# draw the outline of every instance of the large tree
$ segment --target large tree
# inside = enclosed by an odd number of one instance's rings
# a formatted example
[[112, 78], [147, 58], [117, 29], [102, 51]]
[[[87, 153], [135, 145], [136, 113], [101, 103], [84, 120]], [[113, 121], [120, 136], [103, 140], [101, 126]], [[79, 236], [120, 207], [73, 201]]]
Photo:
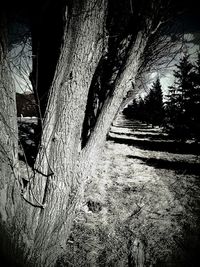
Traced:
[[6, 20], [10, 7], [0, 17], [0, 53], [1, 67], [0, 92], [1, 96], [0, 117], [1, 128], [0, 141], [0, 158], [1, 162], [0, 171], [1, 178], [0, 191], [0, 226], [1, 252], [11, 263], [23, 266], [54, 266], [58, 257], [62, 252], [70, 232], [75, 213], [81, 202], [85, 184], [91, 168], [95, 166], [110, 127], [124, 97], [141, 70], [145, 68], [145, 56], [148, 51], [148, 58], [153, 50], [149, 47], [159, 41], [158, 32], [175, 9], [170, 8], [170, 0], [136, 1], [90, 0], [81, 0], [67, 1], [40, 1], [40, 14], [35, 7], [30, 14], [31, 22], [33, 57], [33, 70], [30, 76], [38, 105], [38, 110], [40, 121], [40, 140], [38, 144], [38, 153], [34, 164], [30, 166], [18, 161], [17, 150], [18, 141], [17, 130], [17, 119], [15, 105], [15, 91], [8, 65], [8, 49], [7, 36], [8, 28]]

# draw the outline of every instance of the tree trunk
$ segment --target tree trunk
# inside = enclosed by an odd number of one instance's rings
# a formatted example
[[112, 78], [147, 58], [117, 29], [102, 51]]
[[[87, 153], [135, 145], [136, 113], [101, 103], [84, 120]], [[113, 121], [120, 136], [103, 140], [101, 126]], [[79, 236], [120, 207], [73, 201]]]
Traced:
[[10, 70], [8, 59], [7, 40], [7, 21], [1, 9], [0, 16], [0, 241], [0, 250], [2, 257], [6, 257], [8, 249], [11, 249], [11, 244], [13, 237], [13, 233], [12, 231], [15, 212], [14, 206], [16, 205], [15, 198], [15, 188], [18, 188], [19, 183], [17, 170], [18, 168], [17, 158], [18, 154], [18, 148], [17, 118], [16, 107], [15, 90], [11, 75]]
[[[13, 207], [7, 203], [13, 199], [9, 196], [4, 195], [5, 206], [7, 205], [9, 211], [13, 210], [14, 217], [8, 216], [11, 221], [9, 228], [13, 233], [12, 237], [7, 238], [9, 241], [4, 245], [8, 255], [10, 251], [8, 242], [12, 244], [12, 255], [9, 255], [13, 260], [23, 266], [53, 266], [57, 258], [62, 252], [70, 232], [75, 212], [81, 200], [84, 182], [87, 172], [85, 168], [87, 164], [87, 160], [83, 155], [81, 148], [81, 136], [89, 88], [95, 70], [102, 55], [104, 42], [104, 31], [106, 16], [106, 1], [94, 1], [89, 0], [81, 2], [77, 0], [73, 2], [73, 6], [70, 11], [66, 10], [66, 24], [64, 38], [64, 42], [56, 70], [50, 93], [49, 100], [43, 126], [43, 132], [40, 151], [39, 151], [35, 166], [33, 171], [29, 171], [28, 177], [29, 181], [27, 187], [23, 189], [22, 196], [19, 202], [20, 192], [20, 187], [14, 189], [14, 199]], [[9, 103], [6, 98], [5, 103]], [[7, 179], [11, 177], [10, 174]]]
[[[91, 81], [105, 47], [105, 33], [107, 1], [86, 0], [84, 1], [74, 0], [70, 11], [66, 10], [66, 24], [64, 34], [64, 42], [50, 91], [43, 126], [43, 132], [40, 148], [33, 171], [27, 167], [28, 185], [22, 188], [23, 168], [19, 177], [12, 171], [17, 169], [17, 148], [16, 112], [14, 102], [14, 89], [8, 82], [10, 79], [7, 71], [2, 71], [2, 80], [6, 82], [5, 90], [0, 91], [3, 110], [1, 110], [1, 125], [2, 129], [0, 142], [2, 149], [0, 153], [3, 167], [0, 171], [5, 178], [1, 184], [0, 199], [1, 229], [7, 230], [6, 234], [1, 233], [4, 238], [2, 243], [5, 250], [13, 262], [18, 263], [22, 266], [39, 267], [54, 266], [58, 256], [62, 254], [74, 219], [75, 213], [81, 202], [85, 182], [91, 167], [95, 165], [110, 126], [124, 96], [129, 89], [132, 78], [136, 77], [141, 55], [146, 45], [146, 39], [140, 31], [127, 56], [125, 63], [115, 82], [115, 92], [105, 103], [94, 129], [85, 147], [81, 149], [81, 136], [87, 101]], [[1, 66], [5, 66], [5, 53], [1, 46]]]

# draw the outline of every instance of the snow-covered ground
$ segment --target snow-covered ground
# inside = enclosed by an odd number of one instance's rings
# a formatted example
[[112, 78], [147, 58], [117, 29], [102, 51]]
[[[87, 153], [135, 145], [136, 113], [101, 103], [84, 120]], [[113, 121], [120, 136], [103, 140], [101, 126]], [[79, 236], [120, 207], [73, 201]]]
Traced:
[[[192, 154], [178, 154], [165, 151], [155, 151], [111, 141], [107, 141], [96, 172], [88, 183], [82, 208], [77, 215], [71, 236], [66, 242], [67, 246], [63, 257], [58, 266], [156, 266], [195, 266], [195, 260], [199, 258], [200, 246], [200, 174], [199, 156]], [[119, 127], [115, 126], [111, 130], [116, 132]], [[125, 132], [130, 133], [129, 129]]]
[[36, 117], [18, 117], [17, 119], [20, 124], [20, 122], [23, 123], [38, 123], [38, 118]]

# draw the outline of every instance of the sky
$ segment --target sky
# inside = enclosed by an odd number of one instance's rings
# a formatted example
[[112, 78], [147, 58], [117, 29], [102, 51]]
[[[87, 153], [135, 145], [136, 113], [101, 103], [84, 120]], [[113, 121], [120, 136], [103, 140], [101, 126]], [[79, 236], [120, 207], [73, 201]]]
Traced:
[[147, 74], [146, 79], [145, 85], [138, 94], [137, 97], [141, 96], [143, 99], [145, 96], [149, 91], [153, 82], [158, 78], [159, 78], [161, 83], [164, 96], [168, 94], [168, 87], [172, 85], [173, 85], [174, 81], [173, 71], [176, 69], [176, 65], [184, 54], [186, 51], [190, 56], [190, 61], [194, 63], [196, 61], [197, 57], [197, 52], [200, 51], [200, 33], [197, 32], [193, 33], [188, 33], [184, 35], [185, 42], [183, 46], [182, 43], [183, 42], [177, 43], [177, 56], [171, 61], [170, 62], [169, 67], [164, 65], [161, 70], [159, 65], [159, 71], [155, 71]]
[[[184, 12], [175, 20], [175, 25], [180, 25], [174, 27], [178, 27], [178, 31], [184, 32], [185, 45], [182, 48], [182, 52], [178, 53], [176, 57], [170, 64], [171, 68], [164, 66], [162, 71], [155, 71], [151, 73], [148, 73], [147, 77], [147, 81], [144, 85], [144, 88], [139, 92], [138, 96], [144, 97], [148, 92], [154, 80], [158, 77], [160, 78], [163, 91], [164, 95], [168, 93], [168, 86], [173, 85], [174, 79], [173, 74], [173, 70], [175, 70], [175, 64], [179, 63], [179, 58], [183, 56], [183, 52], [187, 51], [190, 56], [191, 63], [192, 62], [196, 61], [197, 51], [200, 51], [200, 12], [199, 5], [198, 1], [192, 0], [181, 0], [181, 5], [185, 6]], [[182, 46], [182, 42], [178, 43], [177, 42], [177, 46]]]
[[32, 58], [31, 60], [32, 53], [31, 48], [29, 42], [25, 43], [15, 44], [11, 50], [10, 51], [10, 63], [14, 80], [16, 91], [16, 92], [21, 93], [30, 93], [32, 90], [31, 81], [30, 83], [29, 76], [32, 69]]
[[[11, 57], [13, 60], [12, 68], [13, 70], [16, 87], [16, 91], [21, 93], [24, 92], [30, 92], [31, 86], [29, 79], [29, 75], [31, 71], [32, 66], [31, 61], [32, 63], [31, 54], [32, 54], [30, 45], [26, 45], [22, 44], [15, 45], [11, 51]], [[191, 54], [191, 61], [195, 60], [196, 51], [200, 50], [200, 12], [198, 7], [193, 0], [189, 0], [191, 1], [187, 1], [187, 5], [188, 9], [184, 15], [180, 18], [182, 27], [184, 27], [184, 32], [188, 32], [185, 35], [185, 50], [187, 46], [188, 54]], [[182, 53], [178, 53], [177, 57], [170, 63], [171, 68], [164, 66], [163, 71], [155, 71], [152, 73], [148, 73], [147, 78], [147, 82], [143, 89], [140, 92], [141, 96], [144, 96], [149, 89], [153, 81], [158, 77], [160, 78], [163, 89], [164, 94], [166, 94], [169, 86], [173, 84], [174, 79], [173, 78], [173, 71], [180, 58], [182, 55]], [[177, 46], [181, 45], [177, 43]]]
[[[164, 95], [168, 93], [168, 87], [172, 85], [174, 81], [173, 71], [176, 67], [175, 66], [179, 61], [180, 57], [182, 56], [184, 51], [186, 51], [190, 54], [190, 58], [191, 62], [195, 61], [197, 56], [197, 52], [200, 51], [200, 33], [195, 33], [189, 34], [190, 33], [184, 35], [185, 41], [185, 46], [177, 54], [176, 58], [170, 62], [169, 67], [163, 66], [162, 70], [156, 71], [149, 73], [146, 78], [147, 80], [144, 87], [139, 94], [143, 98], [149, 90], [154, 80], [159, 76], [161, 83]], [[27, 93], [31, 92], [32, 88], [29, 79], [29, 75], [31, 71], [32, 66], [31, 61], [32, 63], [31, 57], [32, 51], [31, 53], [31, 48], [28, 41], [27, 45], [23, 43], [19, 44], [16, 44], [10, 52], [12, 60], [12, 66], [16, 89], [17, 92], [22, 93], [26, 92]], [[180, 49], [182, 43], [177, 43], [177, 49]]]
[[[193, 41], [197, 40], [195, 38], [195, 33], [191, 34], [185, 34], [185, 41], [186, 39], [185, 47], [183, 47], [182, 52], [178, 53], [177, 57], [171, 62], [172, 68], [165, 72], [166, 73], [162, 76], [161, 77], [161, 82], [163, 86], [164, 92], [167, 90], [167, 87], [172, 85], [174, 81], [173, 72], [174, 69], [176, 69], [175, 64], [177, 64], [182, 56], [183, 56], [185, 51], [186, 52], [190, 55], [190, 61], [194, 63], [196, 60], [198, 51], [200, 51], [200, 43], [198, 44]], [[156, 75], [156, 73], [153, 74]]]

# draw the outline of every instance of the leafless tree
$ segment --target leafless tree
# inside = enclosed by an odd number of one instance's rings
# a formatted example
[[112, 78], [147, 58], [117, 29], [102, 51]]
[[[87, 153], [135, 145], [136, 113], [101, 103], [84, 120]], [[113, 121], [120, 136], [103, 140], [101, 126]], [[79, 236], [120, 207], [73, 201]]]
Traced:
[[[27, 166], [26, 173], [20, 167], [17, 154], [18, 143], [17, 132], [17, 123], [15, 103], [15, 90], [7, 62], [8, 55], [6, 38], [7, 26], [5, 16], [0, 16], [0, 31], [1, 35], [0, 56], [1, 64], [0, 68], [1, 104], [0, 108], [1, 120], [0, 149], [1, 173], [0, 196], [0, 224], [1, 250], [10, 260], [23, 266], [53, 266], [65, 247], [76, 212], [81, 203], [84, 187], [91, 170], [96, 164], [111, 124], [118, 110], [123, 99], [141, 71], [148, 65], [150, 53], [154, 56], [150, 57], [153, 61], [156, 57], [154, 46], [157, 39], [166, 37], [157, 33], [168, 20], [173, 8], [170, 0], [136, 1], [129, 0], [125, 1], [102, 0], [61, 1], [58, 18], [57, 22], [59, 26], [59, 42], [52, 45], [52, 54], [47, 55], [45, 51], [45, 30], [49, 31], [47, 35], [52, 33], [48, 28], [54, 22], [49, 14], [60, 4], [47, 0], [41, 9], [43, 13], [32, 31], [33, 51], [33, 71], [31, 75], [31, 79], [40, 109], [41, 135], [37, 157], [33, 167]], [[51, 36], [52, 40], [58, 36]], [[45, 21], [41, 22], [44, 15]]]

